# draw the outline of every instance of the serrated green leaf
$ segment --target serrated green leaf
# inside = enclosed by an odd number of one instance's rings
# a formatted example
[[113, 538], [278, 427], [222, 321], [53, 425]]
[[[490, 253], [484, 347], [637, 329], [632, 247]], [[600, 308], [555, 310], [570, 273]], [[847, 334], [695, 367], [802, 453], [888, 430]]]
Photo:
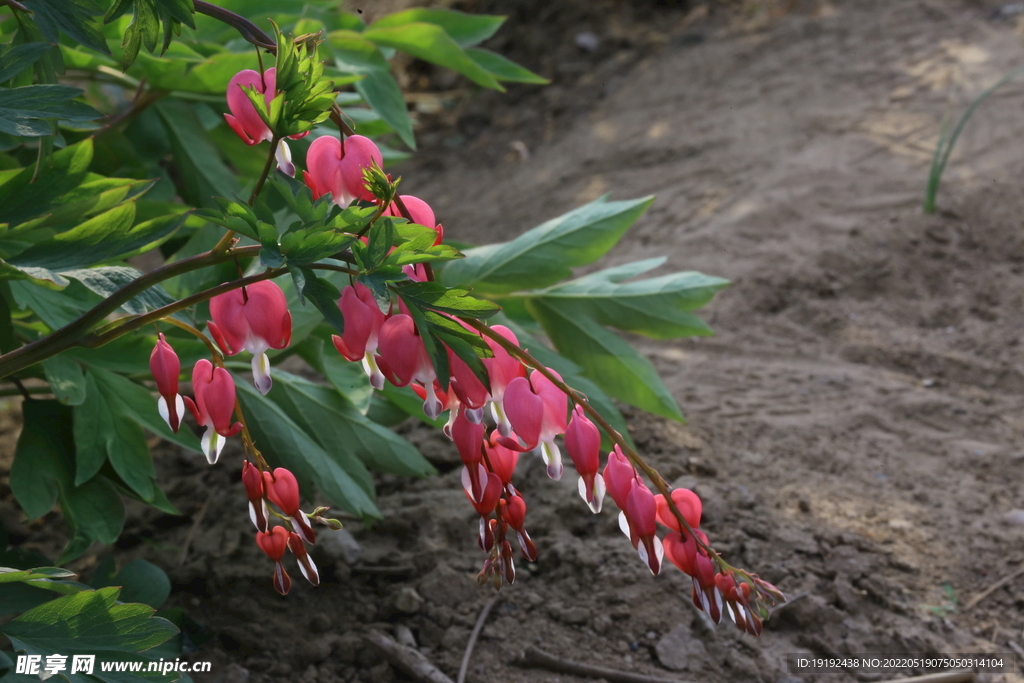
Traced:
[[0, 132], [15, 136], [32, 137], [51, 135], [52, 131], [50, 119], [78, 122], [89, 121], [104, 117], [102, 113], [81, 102], [73, 101], [83, 92], [79, 89], [70, 86], [51, 84], [40, 84], [0, 90]]
[[455, 10], [443, 9], [415, 8], [389, 14], [372, 23], [369, 30], [418, 22], [434, 24], [440, 27], [456, 42], [463, 47], [479, 44], [492, 36], [504, 22], [507, 17], [494, 15], [471, 14]]
[[549, 302], [576, 316], [591, 318], [602, 325], [659, 339], [668, 339], [686, 336], [710, 335], [711, 331], [703, 321], [689, 312], [706, 304], [729, 281], [695, 272], [681, 272], [622, 284], [621, 282], [662, 264], [666, 260], [662, 257], [633, 263], [599, 271], [577, 279], [527, 294], [528, 300]]
[[460, 73], [481, 86], [501, 91], [505, 90], [493, 76], [466, 54], [462, 47], [438, 25], [420, 22], [415, 22], [392, 27], [371, 27], [362, 34], [365, 39], [377, 44], [400, 50], [413, 56]]
[[480, 66], [494, 76], [498, 81], [515, 82], [535, 84], [549, 84], [549, 80], [532, 72], [497, 53], [479, 48], [468, 48], [465, 53]]
[[546, 287], [571, 276], [572, 268], [589, 264], [604, 255], [653, 202], [652, 196], [636, 200], [608, 202], [606, 196], [532, 229], [509, 242], [497, 243], [465, 250], [465, 257], [447, 264], [440, 278], [445, 284], [471, 287], [482, 293], [503, 294], [525, 289]]
[[1, 53], [0, 57], [3, 61], [3, 65], [0, 69], [0, 84], [10, 80], [39, 60], [52, 46], [46, 43], [33, 42], [17, 45]]
[[[54, 271], [67, 270], [89, 265], [118, 256], [125, 251], [124, 246], [138, 244], [129, 237], [135, 215], [135, 204], [130, 202], [107, 211], [69, 230], [37, 243], [6, 261], [23, 270], [31, 268]], [[60, 280], [54, 279], [57, 284], [63, 284]]]
[[6, 236], [42, 228], [80, 221], [112, 208], [125, 200], [139, 196], [153, 186], [155, 181], [126, 178], [101, 178], [85, 182], [54, 199], [50, 204], [46, 213], [25, 222], [12, 225]]
[[500, 306], [491, 301], [481, 299], [471, 296], [468, 290], [461, 288], [448, 288], [438, 282], [414, 282], [399, 287], [399, 294], [408, 305], [412, 303], [423, 308], [443, 312], [463, 317], [483, 319], [490, 317], [501, 310]]
[[23, 0], [22, 4], [34, 14], [33, 19], [44, 37], [51, 43], [58, 43], [58, 33], [64, 33], [76, 42], [104, 54], [111, 54], [98, 24], [92, 17], [102, 14], [102, 9], [91, 0]]
[[576, 315], [561, 305], [538, 300], [527, 302], [528, 309], [540, 323], [559, 352], [582, 367], [586, 376], [612, 396], [649, 412], [680, 421], [683, 417], [672, 396], [649, 361], [642, 356], [628, 343], [590, 318]]
[[0, 221], [15, 225], [48, 212], [60, 203], [60, 197], [80, 185], [85, 177], [93, 157], [93, 142], [90, 137], [81, 142], [54, 153], [42, 167], [38, 178], [34, 178], [35, 169], [31, 165], [0, 186], [0, 205], [4, 209]]
[[42, 364], [46, 378], [54, 394], [61, 403], [73, 406], [81, 405], [86, 397], [86, 380], [81, 367], [66, 355], [57, 355], [43, 361]]
[[139, 604], [117, 604], [120, 588], [108, 587], [93, 591], [84, 591], [59, 598], [29, 611], [4, 625], [4, 631], [16, 649], [32, 654], [47, 654], [57, 652], [141, 652], [160, 644], [178, 633], [178, 629], [166, 620], [153, 616], [155, 609]]
[[294, 422], [282, 408], [268, 398], [263, 396], [247, 381], [235, 380], [239, 399], [249, 421], [249, 427], [257, 446], [273, 466], [284, 466], [291, 470], [305, 487], [306, 495], [311, 496], [312, 492], [308, 487], [313, 484], [331, 504], [362, 517], [380, 518], [380, 513], [372, 499], [345, 468], [341, 457], [335, 447], [325, 450]]
[[100, 302], [100, 298], [77, 282], [73, 282], [63, 290], [58, 291], [38, 285], [26, 280], [17, 280], [9, 282], [13, 297], [19, 307], [30, 310], [51, 329], [55, 330], [68, 324]]

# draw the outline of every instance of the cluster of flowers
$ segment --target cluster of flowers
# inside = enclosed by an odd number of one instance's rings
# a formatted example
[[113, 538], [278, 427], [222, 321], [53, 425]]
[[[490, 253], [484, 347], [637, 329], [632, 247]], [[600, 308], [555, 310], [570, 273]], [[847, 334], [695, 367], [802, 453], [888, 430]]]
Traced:
[[[652, 492], [617, 444], [601, 469], [601, 434], [580, 403], [569, 410], [569, 397], [558, 385], [561, 379], [552, 368], [529, 369], [505, 347], [520, 347], [514, 332], [501, 325], [490, 327], [496, 337], [482, 336], [493, 356], [482, 360], [488, 379], [487, 385], [449, 349], [450, 382], [443, 391], [426, 347], [406, 306], [400, 301], [383, 312], [371, 291], [358, 282], [343, 289], [338, 305], [345, 321], [344, 335], [332, 337], [336, 349], [345, 359], [361, 363], [373, 387], [382, 389], [385, 381], [399, 387], [410, 386], [423, 400], [424, 413], [434, 420], [446, 410], [450, 413], [443, 432], [455, 443], [463, 462], [462, 481], [466, 497], [480, 517], [478, 543], [488, 555], [478, 579], [498, 586], [515, 581], [512, 545], [506, 537], [514, 530], [522, 557], [534, 561], [538, 551], [525, 528], [526, 502], [511, 481], [521, 452], [539, 451], [553, 480], [563, 476], [562, 454], [555, 438], [564, 435], [564, 445], [579, 476], [578, 493], [593, 512], [600, 513], [606, 492], [620, 509], [619, 526], [652, 574], [660, 573], [665, 558], [693, 579], [693, 603], [717, 621], [727, 613], [740, 628], [759, 636], [764, 613], [752, 591], [782, 597], [772, 585], [746, 573], [741, 580], [708, 552], [707, 538], [699, 528], [703, 506], [698, 496], [688, 489], [671, 490], [672, 504]], [[291, 319], [283, 293], [273, 282], [265, 281], [212, 298], [210, 333], [227, 356], [245, 350], [253, 354], [254, 384], [264, 395], [272, 388], [266, 350], [284, 348], [290, 341]], [[292, 583], [280, 561], [289, 548], [297, 556], [303, 575], [316, 586], [320, 578], [303, 544], [315, 542], [315, 535], [299, 505], [299, 487], [292, 473], [282, 468], [263, 472], [246, 460], [242, 473], [259, 547], [275, 562], [274, 586], [286, 594]], [[383, 163], [378, 147], [366, 137], [353, 135], [343, 140], [328, 135], [311, 144], [303, 177], [317, 198], [330, 193], [333, 202], [344, 207], [355, 201], [378, 202], [365, 184], [363, 170]], [[202, 447], [212, 465], [216, 461], [225, 439], [243, 428], [232, 420], [236, 390], [229, 372], [202, 358], [193, 371], [194, 399], [184, 399], [199, 424], [206, 427]], [[238, 85], [253, 85], [270, 100], [275, 95], [273, 68], [263, 73], [244, 71], [233, 77], [228, 90], [229, 124], [249, 145], [274, 138]], [[177, 431], [184, 408], [177, 389], [180, 363], [162, 334], [150, 360], [160, 394], [159, 409], [171, 428]], [[440, 244], [444, 232], [427, 203], [405, 194], [383, 212], [435, 229]], [[289, 520], [292, 528], [270, 527], [268, 501], [281, 510], [272, 515]], [[295, 174], [286, 145], [276, 153], [281, 171]], [[419, 265], [404, 267], [410, 280], [428, 280], [428, 270]], [[659, 523], [670, 531], [662, 540], [657, 534]], [[489, 412], [494, 428], [486, 426]]]

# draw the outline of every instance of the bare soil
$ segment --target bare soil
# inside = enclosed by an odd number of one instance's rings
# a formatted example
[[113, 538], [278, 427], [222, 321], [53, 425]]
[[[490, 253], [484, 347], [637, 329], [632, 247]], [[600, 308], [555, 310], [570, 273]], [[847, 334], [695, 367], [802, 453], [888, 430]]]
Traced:
[[[941, 188], [939, 214], [923, 215], [920, 208], [931, 154], [944, 116], [958, 115], [973, 97], [1024, 61], [1021, 22], [993, 18], [994, 3], [953, 0], [837, 0], [833, 2], [746, 3], [712, 11], [652, 3], [560, 4], [534, 25], [526, 10], [512, 15], [511, 35], [538, 34], [533, 43], [494, 46], [556, 80], [551, 87], [465, 97], [425, 74], [422, 117], [421, 154], [403, 168], [405, 188], [431, 202], [451, 237], [476, 243], [505, 239], [608, 191], [617, 199], [657, 194], [656, 204], [607, 259], [607, 265], [666, 254], [669, 269], [701, 270], [733, 281], [704, 312], [718, 336], [665, 343], [634, 339], [653, 360], [688, 417], [687, 426], [632, 412], [633, 437], [666, 478], [694, 488], [705, 502], [704, 528], [729, 561], [760, 573], [795, 598], [756, 640], [726, 625], [710, 630], [692, 606], [688, 579], [673, 570], [653, 579], [619, 532], [613, 514], [594, 516], [579, 502], [572, 477], [552, 483], [538, 462], [523, 460], [516, 478], [530, 505], [529, 526], [541, 553], [492, 611], [472, 658], [468, 683], [585, 680], [513, 664], [527, 646], [611, 668], [703, 683], [873, 680], [861, 674], [787, 674], [784, 654], [1004, 652], [1024, 639], [1024, 578], [1011, 582], [966, 611], [965, 602], [1024, 563], [1024, 371], [1019, 343], [1024, 323], [1023, 85], [1013, 81], [980, 108], [961, 139]], [[271, 589], [271, 568], [253, 544], [237, 471], [159, 446], [157, 460], [169, 496], [185, 517], [134, 509], [118, 557], [146, 557], [167, 570], [176, 586], [171, 603], [185, 608], [209, 638], [190, 657], [214, 662], [214, 673], [196, 681], [321, 683], [406, 680], [360, 641], [366, 630], [408, 628], [425, 656], [454, 678], [479, 610], [494, 593], [472, 581], [483, 558], [474, 541], [475, 514], [463, 499], [454, 451], [441, 436], [409, 424], [403, 429], [445, 473], [428, 481], [380, 478], [380, 506], [387, 519], [368, 530], [349, 525], [363, 555], [346, 563], [345, 549], [327, 542], [314, 553], [325, 578], [319, 590], [300, 584], [284, 599]], [[55, 519], [18, 529], [28, 545], [52, 546]], [[600, 39], [592, 52], [576, 45], [584, 30]], [[981, 675], [978, 681], [1022, 681], [1021, 674]], [[666, 672], [659, 655], [683, 670]]]

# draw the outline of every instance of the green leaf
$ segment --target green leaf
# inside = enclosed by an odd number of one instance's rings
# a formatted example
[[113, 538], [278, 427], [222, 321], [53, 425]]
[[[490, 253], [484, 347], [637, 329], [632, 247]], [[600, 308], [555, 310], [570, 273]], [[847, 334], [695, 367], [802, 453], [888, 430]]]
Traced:
[[563, 306], [543, 301], [532, 301], [527, 304], [529, 310], [540, 323], [559, 352], [582, 367], [586, 376], [611, 395], [625, 402], [658, 415], [681, 421], [683, 417], [675, 401], [651, 364], [630, 345], [615, 334], [589, 318], [577, 315]]
[[81, 405], [86, 397], [86, 382], [81, 367], [66, 355], [57, 355], [43, 361], [42, 364], [46, 378], [54, 394], [61, 403], [73, 406]]
[[306, 496], [312, 495], [308, 485], [314, 485], [331, 504], [362, 517], [380, 518], [380, 513], [372, 499], [345, 468], [336, 447], [325, 450], [294, 422], [280, 406], [262, 395], [247, 381], [236, 381], [239, 399], [248, 419], [249, 427], [257, 446], [273, 465], [287, 467], [306, 485]]
[[331, 385], [354, 405], [359, 412], [365, 415], [369, 409], [373, 394], [373, 388], [361, 364], [348, 361], [333, 349], [333, 345], [323, 346], [321, 365], [323, 373]]
[[30, 310], [51, 329], [55, 330], [72, 322], [101, 301], [99, 298], [79, 283], [73, 282], [61, 292], [34, 284], [26, 280], [9, 282], [13, 297], [19, 306]]
[[104, 54], [111, 54], [99, 26], [91, 17], [102, 14], [102, 9], [91, 0], [23, 0], [22, 4], [34, 13], [33, 19], [47, 41], [54, 44], [58, 43], [58, 32], [64, 33], [76, 42]]
[[440, 9], [415, 8], [386, 15], [372, 24], [368, 30], [389, 27], [393, 27], [418, 22], [434, 24], [440, 27], [457, 43], [463, 47], [479, 44], [492, 36], [504, 22], [507, 17], [494, 15], [470, 14], [454, 10]]
[[90, 363], [89, 356], [85, 354], [78, 357], [89, 366], [88, 373], [95, 381], [117, 413], [131, 419], [144, 428], [162, 438], [198, 453], [200, 449], [198, 440], [190, 430], [184, 428], [174, 433], [159, 414], [157, 407], [157, 400], [149, 390], [122, 376], [102, 369]]
[[353, 85], [364, 100], [399, 137], [409, 148], [416, 150], [415, 139], [411, 120], [405, 100], [400, 87], [389, 71], [371, 71]]
[[278, 242], [277, 230], [275, 226], [261, 221], [257, 221], [257, 231], [262, 248], [260, 252], [260, 261], [263, 266], [270, 268], [276, 268], [281, 266], [284, 262]]
[[571, 281], [526, 294], [527, 301], [543, 301], [554, 305], [576, 316], [590, 318], [604, 325], [658, 339], [671, 339], [685, 336], [710, 335], [711, 331], [703, 321], [688, 312], [704, 306], [715, 293], [727, 285], [729, 281], [695, 272], [679, 272], [659, 277], [620, 284], [624, 280], [661, 265], [666, 259], [662, 257], [632, 263], [596, 272]]
[[17, 650], [23, 650], [28, 654], [43, 654], [71, 652], [107, 653], [124, 651], [138, 653], [158, 645], [177, 634], [178, 630], [168, 621], [152, 616], [155, 610], [145, 605], [135, 604], [118, 604], [119, 587], [107, 587], [95, 591], [89, 590], [62, 597], [40, 606], [4, 625], [4, 632]]
[[81, 142], [54, 153], [42, 167], [38, 178], [33, 181], [35, 171], [34, 166], [29, 166], [0, 186], [0, 206], [5, 207], [0, 220], [16, 225], [34, 217], [45, 214], [60, 204], [62, 196], [79, 186], [85, 177], [93, 157], [93, 138], [87, 138]]
[[[78, 269], [60, 272], [62, 277], [78, 280], [91, 291], [105, 298], [110, 296], [136, 279], [142, 276], [141, 272], [126, 266], [107, 266], [88, 269]], [[120, 309], [132, 315], [139, 315], [176, 302], [159, 284], [145, 290], [122, 305]]]
[[504, 91], [504, 89], [493, 76], [466, 54], [462, 47], [449, 36], [441, 27], [434, 24], [415, 22], [392, 27], [370, 28], [362, 34], [364, 38], [376, 44], [397, 49], [424, 60], [453, 70], [462, 74], [483, 87]]
[[166, 573], [159, 567], [143, 559], [135, 559], [124, 566], [111, 580], [96, 588], [100, 588], [109, 585], [121, 586], [120, 601], [128, 603], [139, 603], [147, 605], [155, 609], [159, 609], [171, 594], [171, 583]]
[[76, 486], [91, 479], [108, 459], [120, 478], [145, 501], [152, 501], [156, 494], [156, 475], [142, 428], [126, 414], [120, 397], [108, 395], [105, 391], [106, 385], [100, 385], [95, 378], [96, 370], [89, 370], [86, 374], [87, 393], [90, 397], [89, 401], [76, 408], [74, 415], [74, 434], [77, 461]]
[[480, 66], [494, 76], [496, 80], [501, 81], [537, 84], [549, 84], [549, 80], [532, 72], [497, 53], [479, 48], [468, 48], [465, 53]]
[[46, 43], [35, 42], [31, 43], [23, 43], [3, 52], [0, 56], [3, 60], [3, 65], [0, 69], [0, 83], [9, 81], [41, 58], [52, 46]]
[[84, 91], [70, 86], [51, 84], [40, 84], [16, 88], [0, 89], [0, 132], [15, 136], [36, 137], [53, 133], [49, 119], [65, 120], [75, 122], [91, 121], [103, 117], [102, 113], [81, 102], [73, 101]]
[[369, 241], [364, 264], [367, 270], [371, 270], [382, 264], [395, 242], [396, 234], [394, 222], [388, 218], [381, 218], [376, 224], [371, 227], [369, 234]]
[[296, 268], [301, 271], [304, 277], [301, 294], [313, 304], [331, 326], [341, 334], [344, 332], [344, 321], [337, 303], [341, 296], [339, 290], [330, 282], [323, 278], [317, 277], [313, 271], [307, 268]]
[[410, 305], [414, 304], [421, 308], [439, 311], [463, 317], [482, 319], [488, 318], [501, 310], [500, 306], [490, 301], [471, 296], [467, 290], [462, 288], [449, 288], [437, 282], [414, 282], [401, 286], [398, 290], [399, 295]]
[[159, 6], [171, 16], [175, 20], [195, 30], [193, 15], [195, 11], [193, 0], [156, 0]]
[[124, 200], [138, 196], [153, 186], [155, 181], [126, 178], [102, 178], [85, 182], [77, 187], [53, 199], [46, 213], [38, 217], [13, 226], [7, 235], [46, 227], [59, 226], [65, 223], [75, 223], [117, 206]]
[[497, 243], [465, 250], [465, 257], [447, 264], [440, 279], [448, 285], [471, 286], [482, 293], [503, 294], [525, 289], [550, 286], [570, 276], [572, 268], [589, 264], [606, 253], [653, 202], [653, 196], [636, 200], [608, 202], [606, 196], [530, 230], [509, 242]]
[[179, 189], [186, 200], [194, 206], [215, 207], [214, 196], [225, 197], [232, 196], [241, 189], [236, 177], [224, 164], [193, 109], [186, 102], [173, 98], [160, 100], [154, 107], [164, 124], [170, 140], [174, 159], [178, 173]]
[[95, 541], [114, 543], [120, 533], [124, 519], [124, 507], [114, 487], [103, 477], [97, 476], [80, 486], [74, 484], [75, 460], [71, 408], [52, 400], [32, 400], [23, 402], [24, 427], [18, 441], [10, 476], [10, 485], [15, 497], [29, 518], [36, 518], [48, 513], [58, 499], [72, 537], [58, 562], [67, 562], [83, 552]]

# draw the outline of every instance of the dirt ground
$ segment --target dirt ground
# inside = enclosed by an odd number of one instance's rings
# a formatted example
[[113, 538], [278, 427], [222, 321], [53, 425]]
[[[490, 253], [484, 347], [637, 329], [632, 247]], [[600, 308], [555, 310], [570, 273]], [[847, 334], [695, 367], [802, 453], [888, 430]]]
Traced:
[[[556, 80], [552, 86], [467, 98], [426, 79], [421, 154], [402, 169], [405, 189], [430, 201], [452, 238], [478, 242], [505, 239], [608, 191], [617, 199], [657, 194], [656, 204], [606, 260], [607, 265], [667, 254], [667, 269], [696, 269], [734, 282], [704, 312], [718, 336], [668, 343], [635, 340], [651, 357], [690, 420], [686, 426], [630, 412], [636, 443], [670, 481], [695, 488], [706, 504], [703, 527], [727, 559], [772, 581], [794, 598], [755, 640], [726, 625], [710, 630], [689, 602], [689, 583], [677, 570], [652, 578], [619, 532], [613, 514], [594, 516], [578, 501], [573, 476], [552, 483], [539, 462], [523, 461], [516, 477], [530, 504], [529, 523], [541, 554], [499, 598], [473, 654], [468, 683], [589, 680], [514, 665], [526, 646], [536, 646], [564, 658], [683, 681], [710, 683], [881, 680], [860, 674], [787, 674], [784, 654], [1009, 652], [1008, 641], [1024, 644], [1024, 577], [1008, 583], [968, 610], [967, 601], [1024, 563], [1024, 367], [1018, 345], [1024, 324], [1024, 194], [1024, 75], [983, 105], [962, 136], [939, 194], [940, 213], [924, 216], [920, 207], [931, 156], [944, 115], [958, 115], [973, 97], [1024, 61], [1024, 14], [994, 13], [998, 4], [960, 0], [837, 0], [833, 2], [750, 3], [710, 12], [670, 3], [561, 4], [531, 28], [528, 8], [512, 14], [504, 51]], [[160, 446], [157, 459], [170, 499], [186, 514], [181, 519], [135, 509], [117, 553], [120, 559], [144, 556], [168, 570], [176, 589], [171, 599], [205, 629], [191, 658], [213, 661], [213, 673], [197, 683], [406, 681], [360, 640], [362, 633], [405, 626], [425, 655], [454, 679], [473, 625], [492, 592], [472, 582], [483, 558], [474, 542], [475, 515], [461, 494], [456, 454], [441, 435], [408, 425], [405, 430], [444, 474], [426, 482], [382, 477], [379, 504], [387, 519], [368, 531], [350, 525], [359, 548], [334, 541], [316, 549], [325, 584], [316, 590], [299, 584], [286, 599], [272, 592], [270, 565], [253, 546], [238, 472]], [[48, 523], [29, 527], [28, 543], [47, 543]], [[979, 682], [1024, 681], [1024, 675], [982, 675]]]

